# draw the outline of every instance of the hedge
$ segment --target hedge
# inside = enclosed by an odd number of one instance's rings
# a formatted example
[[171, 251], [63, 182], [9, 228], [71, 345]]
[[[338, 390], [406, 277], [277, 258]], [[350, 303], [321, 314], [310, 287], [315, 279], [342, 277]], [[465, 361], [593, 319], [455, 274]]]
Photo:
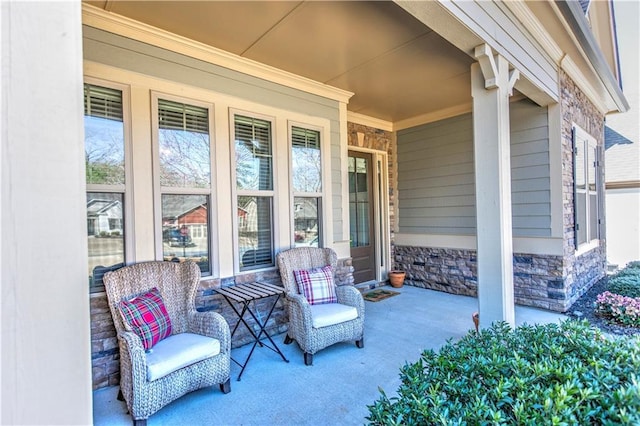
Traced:
[[456, 343], [450, 341], [437, 352], [427, 349], [416, 363], [405, 365], [400, 371], [401, 384], [397, 391], [397, 396], [388, 397], [384, 390], [380, 388], [381, 396], [369, 409], [368, 421], [374, 425], [576, 425], [640, 424], [640, 394], [637, 375], [640, 370], [640, 341], [636, 338], [607, 338], [585, 321], [568, 320], [557, 324], [522, 326], [514, 330], [504, 323], [499, 323], [476, 334], [472, 332]]

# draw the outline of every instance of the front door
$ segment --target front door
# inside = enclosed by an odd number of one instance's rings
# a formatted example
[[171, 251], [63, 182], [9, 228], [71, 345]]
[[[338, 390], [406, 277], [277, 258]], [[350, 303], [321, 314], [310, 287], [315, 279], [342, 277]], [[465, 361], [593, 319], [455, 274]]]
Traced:
[[354, 281], [356, 284], [376, 279], [375, 263], [375, 246], [374, 211], [373, 170], [373, 164], [372, 155], [368, 153], [349, 151], [348, 165], [349, 185], [350, 231], [350, 242]]

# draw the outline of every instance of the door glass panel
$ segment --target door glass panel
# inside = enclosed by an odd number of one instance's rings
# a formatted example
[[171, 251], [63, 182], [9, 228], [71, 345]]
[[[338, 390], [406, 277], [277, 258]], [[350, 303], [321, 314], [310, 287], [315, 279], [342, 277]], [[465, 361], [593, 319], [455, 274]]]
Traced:
[[360, 247], [369, 245], [369, 196], [368, 192], [367, 159], [355, 157], [349, 158], [349, 189], [350, 219], [350, 237], [351, 247]]

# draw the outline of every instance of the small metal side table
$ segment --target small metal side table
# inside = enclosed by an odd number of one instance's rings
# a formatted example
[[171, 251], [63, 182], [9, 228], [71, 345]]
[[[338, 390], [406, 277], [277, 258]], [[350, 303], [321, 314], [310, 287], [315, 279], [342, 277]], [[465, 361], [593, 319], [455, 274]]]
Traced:
[[[215, 289], [215, 291], [223, 296], [237, 315], [239, 319], [231, 333], [232, 338], [241, 322], [253, 336], [254, 340], [253, 346], [243, 364], [231, 358], [235, 363], [241, 367], [241, 370], [237, 380], [240, 381], [243, 373], [257, 345], [266, 347], [279, 354], [285, 362], [290, 362], [280, 350], [276, 344], [268, 334], [265, 329], [269, 319], [279, 299], [285, 292], [284, 288], [267, 283], [255, 282], [256, 283], [237, 284], [232, 286]], [[259, 314], [255, 305], [255, 301], [274, 296], [275, 298], [264, 321], [259, 320]], [[243, 317], [247, 311], [259, 326], [259, 330], [257, 334], [254, 331], [247, 323]], [[272, 346], [261, 341], [262, 335], [266, 336]], [[242, 305], [240, 312], [233, 303], [236, 302]], [[250, 306], [250, 302], [254, 302], [254, 311]]]

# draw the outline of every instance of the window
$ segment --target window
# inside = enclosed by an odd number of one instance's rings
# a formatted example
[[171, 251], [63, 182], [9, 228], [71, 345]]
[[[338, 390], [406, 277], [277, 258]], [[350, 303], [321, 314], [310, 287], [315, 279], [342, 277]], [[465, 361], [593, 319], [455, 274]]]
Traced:
[[599, 185], [600, 167], [597, 143], [594, 138], [578, 127], [574, 125], [573, 132], [574, 187], [575, 242], [576, 249], [583, 245], [599, 238], [600, 211], [599, 206], [599, 194], [601, 190]]
[[209, 255], [210, 247], [208, 236], [210, 195], [211, 191], [211, 161], [209, 119], [209, 108], [160, 98], [156, 100], [158, 125], [157, 140], [159, 164], [158, 173], [161, 195], [162, 239], [162, 255], [165, 260], [178, 261], [193, 260], [198, 264], [203, 275], [211, 274]]
[[274, 265], [273, 244], [273, 148], [272, 121], [238, 114], [233, 114], [237, 208], [237, 228], [240, 271], [255, 269]]
[[88, 274], [90, 292], [103, 291], [102, 278], [105, 272], [123, 266], [125, 261], [125, 225], [124, 221], [125, 169], [125, 133], [123, 107], [123, 94], [122, 90], [90, 84], [84, 84], [84, 119], [87, 198]]
[[295, 126], [291, 126], [291, 156], [293, 199], [293, 207], [294, 233], [293, 238], [295, 247], [304, 246], [312, 246], [317, 247], [321, 245], [322, 230], [321, 225], [322, 167], [321, 155], [320, 131]]

